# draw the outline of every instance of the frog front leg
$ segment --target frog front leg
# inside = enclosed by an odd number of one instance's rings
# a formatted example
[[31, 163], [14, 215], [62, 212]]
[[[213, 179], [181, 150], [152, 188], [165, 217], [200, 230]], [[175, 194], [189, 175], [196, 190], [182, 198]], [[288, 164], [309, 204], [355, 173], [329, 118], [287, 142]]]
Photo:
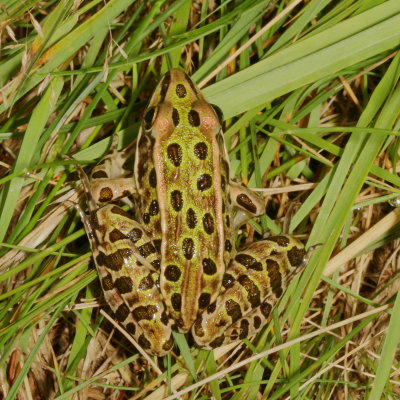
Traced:
[[298, 275], [303, 269], [305, 252], [303, 244], [290, 236], [280, 235], [261, 241], [252, 243], [243, 250], [238, 252], [228, 267], [223, 277], [221, 291], [215, 302], [210, 305], [195, 322], [192, 329], [193, 337], [199, 346], [211, 349], [236, 340], [245, 338], [255, 333], [269, 321], [271, 309], [275, 306], [292, 279]]
[[229, 187], [229, 195], [231, 199], [233, 209], [236, 210], [236, 214], [234, 218], [234, 229], [236, 229], [249, 220], [249, 219], [257, 217], [265, 214], [265, 209], [266, 201], [262, 196], [243, 185], [231, 180]]
[[117, 150], [116, 143], [113, 143], [112, 150], [100, 163], [93, 168], [90, 177], [90, 189], [91, 197], [95, 200], [96, 204], [102, 204], [137, 193], [132, 172], [124, 169], [124, 165], [127, 160], [134, 152], [134, 146], [132, 145], [125, 149], [120, 151]]

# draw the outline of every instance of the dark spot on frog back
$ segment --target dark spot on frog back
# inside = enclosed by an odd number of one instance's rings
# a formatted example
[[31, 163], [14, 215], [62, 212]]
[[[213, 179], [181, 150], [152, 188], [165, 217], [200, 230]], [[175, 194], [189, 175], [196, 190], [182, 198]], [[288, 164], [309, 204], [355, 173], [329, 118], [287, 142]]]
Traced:
[[172, 113], [172, 120], [175, 127], [179, 125], [180, 121], [180, 118], [178, 110], [175, 108], [173, 108]]
[[196, 127], [200, 126], [201, 120], [200, 122], [200, 117], [199, 113], [195, 110], [194, 111], [193, 109], [189, 111], [188, 116], [188, 120], [190, 125], [194, 127]]
[[186, 220], [187, 224], [190, 229], [194, 229], [197, 223], [197, 217], [195, 211], [191, 208], [190, 207], [187, 211], [187, 215]]
[[210, 258], [205, 258], [202, 260], [203, 272], [208, 275], [213, 275], [217, 272], [217, 268], [215, 262]]
[[150, 216], [154, 216], [158, 214], [159, 210], [159, 205], [157, 200], [152, 200], [149, 207], [149, 212]]
[[243, 287], [246, 290], [247, 294], [248, 300], [253, 308], [259, 305], [261, 301], [261, 294], [259, 289], [255, 283], [249, 277], [245, 275], [241, 275], [238, 279], [238, 281]]
[[225, 308], [228, 315], [232, 318], [232, 322], [234, 323], [235, 322], [242, 317], [242, 314], [240, 306], [237, 302], [232, 299], [230, 299], [225, 302]]
[[182, 161], [182, 150], [181, 146], [177, 143], [172, 143], [167, 147], [167, 151], [168, 157], [170, 161], [175, 167], [179, 167]]
[[197, 186], [198, 190], [203, 191], [207, 190], [207, 189], [211, 188], [212, 184], [212, 177], [208, 174], [203, 174], [199, 176], [197, 180]]
[[207, 158], [208, 152], [208, 148], [206, 143], [204, 142], [198, 142], [194, 147], [194, 153], [197, 158], [201, 160], [205, 160]]
[[283, 247], [287, 247], [289, 245], [290, 241], [286, 236], [281, 235], [279, 236], [272, 236], [267, 239], [274, 242], [276, 242], [279, 246]]
[[207, 234], [212, 234], [214, 231], [214, 220], [211, 214], [210, 213], [206, 213], [203, 217], [203, 225], [204, 229]]
[[173, 190], [171, 193], [170, 201], [173, 209], [178, 212], [182, 209], [183, 205], [182, 193], [178, 190]]
[[166, 279], [169, 281], [176, 282], [180, 279], [181, 275], [181, 270], [175, 265], [168, 265], [165, 269], [165, 270], [164, 274]]
[[151, 348], [151, 344], [149, 340], [146, 338], [144, 334], [141, 334], [138, 339], [138, 343], [143, 349], [147, 350]]
[[192, 259], [192, 258], [194, 254], [195, 247], [193, 239], [189, 238], [184, 238], [182, 244], [182, 250], [185, 257], [188, 260]]

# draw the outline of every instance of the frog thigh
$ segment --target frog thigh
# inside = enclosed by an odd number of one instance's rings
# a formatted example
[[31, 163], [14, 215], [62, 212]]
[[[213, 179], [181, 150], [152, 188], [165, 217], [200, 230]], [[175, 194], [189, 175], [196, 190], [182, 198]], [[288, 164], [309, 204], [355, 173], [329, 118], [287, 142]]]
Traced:
[[281, 235], [251, 244], [237, 254], [230, 264], [223, 278], [221, 292], [216, 301], [208, 307], [196, 321], [193, 326], [192, 333], [195, 340], [201, 347], [214, 348], [250, 336], [256, 332], [268, 322], [271, 309], [275, 306], [293, 278], [301, 272], [305, 253], [303, 244], [295, 239], [287, 235]]
[[158, 276], [159, 256], [151, 240], [146, 234], [138, 222], [134, 221], [131, 216], [118, 206], [110, 204], [101, 208], [91, 216], [89, 237], [96, 266], [101, 280], [104, 296], [114, 313], [116, 318], [147, 352], [159, 356], [166, 354], [173, 345], [173, 341], [171, 328], [173, 321], [169, 316], [156, 283]]

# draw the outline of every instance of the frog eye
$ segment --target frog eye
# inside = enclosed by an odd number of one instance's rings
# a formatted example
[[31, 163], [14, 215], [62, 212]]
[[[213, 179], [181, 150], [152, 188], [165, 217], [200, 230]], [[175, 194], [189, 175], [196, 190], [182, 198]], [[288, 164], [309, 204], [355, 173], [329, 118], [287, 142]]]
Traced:
[[223, 120], [224, 119], [222, 110], [216, 105], [212, 104], [211, 105], [218, 118], [220, 123], [222, 124]]
[[144, 128], [147, 130], [151, 128], [153, 124], [157, 114], [157, 107], [150, 107], [145, 113], [144, 117], [143, 118], [144, 124]]

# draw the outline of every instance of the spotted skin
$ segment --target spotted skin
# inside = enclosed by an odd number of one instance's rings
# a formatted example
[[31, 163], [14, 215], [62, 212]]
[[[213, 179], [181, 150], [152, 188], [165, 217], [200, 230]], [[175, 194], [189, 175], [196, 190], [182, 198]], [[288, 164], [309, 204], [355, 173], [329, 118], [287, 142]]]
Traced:
[[[250, 218], [264, 214], [266, 200], [244, 186], [231, 180], [228, 156], [222, 132], [222, 114], [218, 107], [209, 104], [186, 74], [178, 70], [171, 70], [163, 78], [154, 93], [144, 114], [142, 127], [137, 140], [133, 173], [123, 168], [132, 153], [132, 147], [119, 153], [115, 150], [93, 169], [90, 180], [80, 171], [88, 202], [90, 216], [84, 220], [105, 297], [116, 318], [149, 354], [163, 356], [172, 346], [172, 327], [182, 332], [190, 331], [199, 346], [210, 348], [251, 335], [265, 324], [272, 309], [292, 278], [300, 272], [304, 257], [304, 249], [301, 243], [290, 237], [284, 235], [253, 243], [237, 251], [234, 238], [235, 230]], [[132, 215], [112, 202], [127, 196], [133, 201]]]
[[[114, 205], [109, 204], [99, 209], [94, 211], [96, 220], [95, 224], [89, 217], [88, 232], [92, 238], [90, 241], [105, 299], [113, 311], [118, 322], [122, 323], [130, 334], [140, 343], [145, 344], [145, 339], [151, 344], [143, 347], [153, 355], [162, 355], [169, 351], [173, 344], [172, 331], [173, 320], [169, 317], [166, 308], [156, 284], [158, 274], [152, 265], [159, 257], [151, 240], [143, 230], [140, 224], [135, 221], [122, 209]], [[100, 234], [99, 227], [106, 227], [104, 234]]]
[[[270, 311], [276, 304], [291, 280], [301, 272], [305, 253], [303, 244], [289, 236], [282, 234], [281, 238], [287, 239], [287, 245], [283, 247], [276, 242], [273, 237], [267, 240], [252, 243], [238, 253], [227, 269], [223, 284], [225, 288], [215, 302], [209, 306], [207, 310], [200, 315], [193, 325], [192, 332], [194, 339], [200, 347], [213, 348], [253, 334], [270, 319]], [[296, 265], [290, 263], [288, 255], [293, 250], [301, 252], [303, 256]], [[221, 335], [221, 326], [226, 327], [225, 331]]]

